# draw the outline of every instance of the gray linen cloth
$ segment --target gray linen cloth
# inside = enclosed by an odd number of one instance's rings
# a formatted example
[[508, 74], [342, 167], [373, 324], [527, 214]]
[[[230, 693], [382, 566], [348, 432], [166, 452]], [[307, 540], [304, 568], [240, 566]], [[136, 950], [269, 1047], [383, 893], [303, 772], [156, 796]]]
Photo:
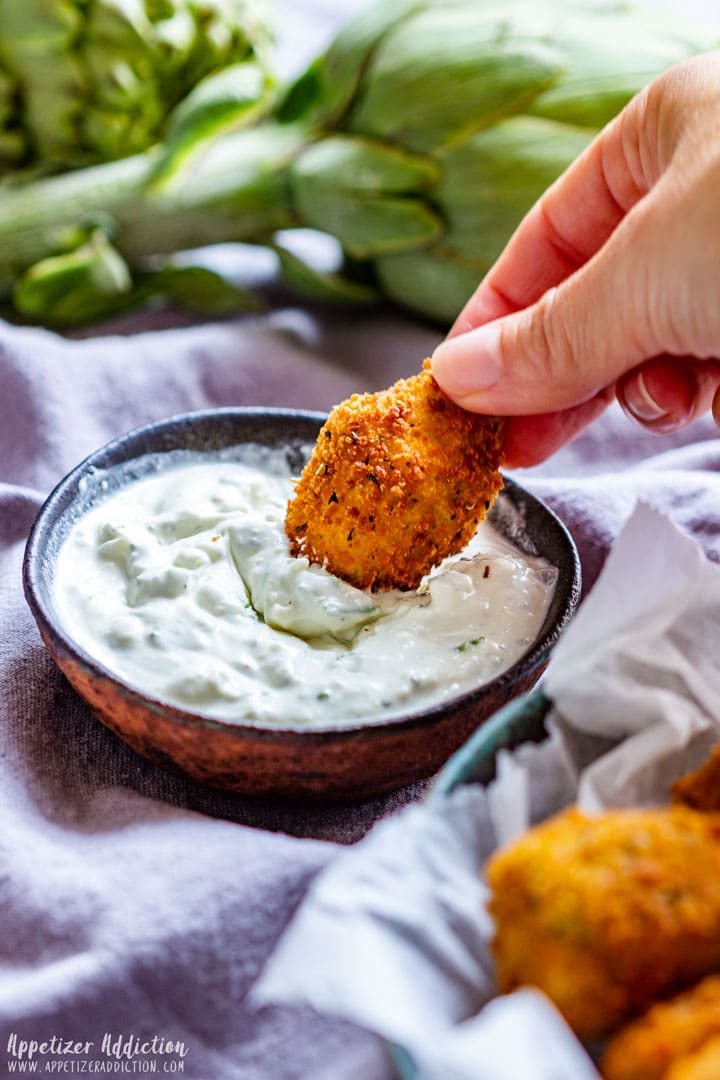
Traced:
[[[252, 800], [202, 789], [147, 764], [96, 721], [64, 680], [44, 649], [21, 593], [20, 566], [26, 535], [44, 496], [60, 477], [96, 446], [135, 425], [180, 411], [232, 404], [265, 404], [325, 409], [351, 391], [378, 387], [415, 370], [439, 333], [381, 309], [359, 314], [285, 308], [258, 319], [68, 341], [45, 331], [0, 325], [0, 857], [0, 1070], [10, 1066], [9, 1038], [92, 1040], [91, 1059], [105, 1061], [103, 1035], [181, 1040], [185, 1045], [184, 1075], [200, 1079], [383, 1078], [393, 1074], [381, 1047], [372, 1037], [342, 1023], [284, 1007], [253, 1013], [243, 999], [313, 875], [332, 858], [337, 846], [359, 838], [373, 821], [421, 793], [422, 784], [387, 797], [329, 809], [284, 801]], [[554, 506], [573, 531], [582, 555], [586, 586], [591, 584], [622, 521], [638, 497], [647, 498], [692, 532], [713, 558], [720, 559], [720, 437], [708, 419], [672, 439], [645, 435], [615, 410], [544, 467], [517, 476]]]
[[[133, 426], [182, 411], [232, 404], [267, 404], [324, 409], [353, 391], [414, 369], [436, 335], [379, 312], [353, 329], [342, 316], [329, 317], [324, 328], [306, 312], [288, 309], [260, 319], [70, 342], [40, 330], [0, 325], [0, 799], [0, 1076], [10, 1035], [38, 1041], [57, 1036], [99, 1042], [105, 1033], [152, 1035], [185, 1041], [184, 1075], [201, 1078], [256, 1077], [363, 1076], [386, 1076], [385, 1060], [373, 1040], [342, 1025], [280, 1010], [258, 1016], [246, 1013], [242, 1000], [312, 875], [332, 857], [336, 843], [359, 838], [373, 820], [415, 794], [415, 790], [331, 810], [276, 801], [254, 801], [201, 789], [146, 764], [95, 720], [67, 684], [46, 653], [22, 596], [20, 575], [23, 547], [31, 524], [47, 492], [66, 471], [100, 443]], [[356, 372], [366, 352], [373, 363]]]

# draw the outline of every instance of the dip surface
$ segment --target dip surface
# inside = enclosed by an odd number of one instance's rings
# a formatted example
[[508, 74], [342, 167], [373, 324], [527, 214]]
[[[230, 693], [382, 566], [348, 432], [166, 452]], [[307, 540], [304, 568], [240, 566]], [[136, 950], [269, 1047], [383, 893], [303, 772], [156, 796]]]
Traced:
[[238, 449], [232, 461], [202, 454], [161, 467], [155, 475], [129, 483], [86, 512], [71, 529], [58, 557], [53, 600], [62, 624], [76, 643], [111, 672], [144, 693], [189, 710], [228, 721], [278, 727], [352, 726], [431, 706], [498, 676], [529, 648], [540, 630], [558, 574], [545, 560], [525, 555], [485, 522], [466, 549], [434, 570], [415, 592], [362, 592], [304, 560], [290, 557], [284, 530], [285, 507], [293, 489], [284, 452], [251, 445]]

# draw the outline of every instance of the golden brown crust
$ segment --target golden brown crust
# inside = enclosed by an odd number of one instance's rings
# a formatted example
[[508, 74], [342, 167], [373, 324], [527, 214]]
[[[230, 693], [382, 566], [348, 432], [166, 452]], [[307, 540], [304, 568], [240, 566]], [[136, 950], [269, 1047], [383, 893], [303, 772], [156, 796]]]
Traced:
[[500, 990], [509, 991], [523, 984], [539, 986], [555, 1003], [581, 1038], [601, 1036], [663, 995], [720, 968], [720, 816], [699, 813], [681, 806], [656, 810], [616, 811], [590, 818], [573, 809], [536, 828], [489, 861], [487, 875], [492, 894], [490, 910], [497, 926], [493, 946]]
[[678, 1060], [668, 1071], [664, 1076], [662, 1080], [717, 1080], [720, 1076], [720, 1037], [715, 1037], [706, 1042], [699, 1050]]
[[[671, 1066], [685, 1056], [693, 1054], [714, 1036], [720, 1036], [720, 975], [711, 975], [690, 989], [653, 1006], [646, 1014], [625, 1027], [608, 1043], [601, 1062], [601, 1071], [606, 1080], [663, 1080]], [[720, 1077], [720, 1068], [715, 1076]]]
[[720, 746], [714, 748], [708, 759], [699, 769], [682, 777], [672, 786], [671, 793], [674, 800], [696, 809], [709, 812], [720, 810]]
[[287, 509], [286, 528], [292, 553], [327, 567], [332, 572], [360, 588], [414, 588], [432, 567], [467, 544], [503, 484], [499, 471], [502, 455], [501, 420], [473, 414], [458, 407], [438, 388], [426, 361], [423, 371], [376, 394], [356, 394], [332, 410]]

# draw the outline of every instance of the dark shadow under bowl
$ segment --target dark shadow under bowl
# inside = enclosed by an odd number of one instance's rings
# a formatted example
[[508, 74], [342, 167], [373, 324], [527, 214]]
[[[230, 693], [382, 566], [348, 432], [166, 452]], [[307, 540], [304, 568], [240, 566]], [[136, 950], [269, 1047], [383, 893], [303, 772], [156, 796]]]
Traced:
[[291, 467], [298, 472], [303, 462], [303, 448], [314, 442], [324, 418], [321, 414], [277, 409], [234, 408], [182, 415], [131, 432], [96, 451], [62, 480], [42, 507], [28, 540], [23, 569], [25, 594], [46, 646], [72, 685], [101, 720], [135, 750], [153, 762], [201, 783], [245, 794], [353, 798], [382, 793], [433, 774], [476, 728], [508, 701], [530, 689], [546, 665], [552, 647], [577, 606], [580, 589], [580, 567], [576, 548], [566, 528], [548, 508], [510, 479], [490, 515], [494, 525], [528, 553], [542, 556], [559, 569], [557, 586], [546, 617], [534, 644], [513, 666], [492, 681], [435, 706], [385, 720], [301, 730], [214, 719], [147, 696], [115, 676], [72, 640], [59, 621], [53, 603], [54, 570], [59, 550], [76, 520], [100, 501], [128, 482], [158, 472], [158, 456], [173, 450], [213, 452], [248, 442], [287, 447]]

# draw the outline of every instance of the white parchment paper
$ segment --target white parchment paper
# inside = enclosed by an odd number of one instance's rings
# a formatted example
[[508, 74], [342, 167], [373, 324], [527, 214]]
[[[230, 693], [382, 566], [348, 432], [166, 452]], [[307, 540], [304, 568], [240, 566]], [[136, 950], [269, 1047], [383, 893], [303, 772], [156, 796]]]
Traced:
[[256, 1003], [301, 1002], [352, 1020], [405, 1048], [426, 1080], [591, 1080], [599, 1074], [554, 1007], [532, 989], [497, 998], [488, 946], [493, 929], [485, 908], [484, 862], [494, 849], [575, 800], [590, 813], [611, 806], [667, 803], [670, 783], [702, 762], [720, 737], [720, 567], [706, 560], [696, 543], [656, 510], [639, 503], [623, 530], [597, 583], [555, 651], [544, 689], [554, 703], [549, 740], [500, 755], [497, 780], [486, 789], [469, 783], [445, 798], [432, 798], [379, 824], [360, 844], [338, 857], [313, 885], [252, 993]]

